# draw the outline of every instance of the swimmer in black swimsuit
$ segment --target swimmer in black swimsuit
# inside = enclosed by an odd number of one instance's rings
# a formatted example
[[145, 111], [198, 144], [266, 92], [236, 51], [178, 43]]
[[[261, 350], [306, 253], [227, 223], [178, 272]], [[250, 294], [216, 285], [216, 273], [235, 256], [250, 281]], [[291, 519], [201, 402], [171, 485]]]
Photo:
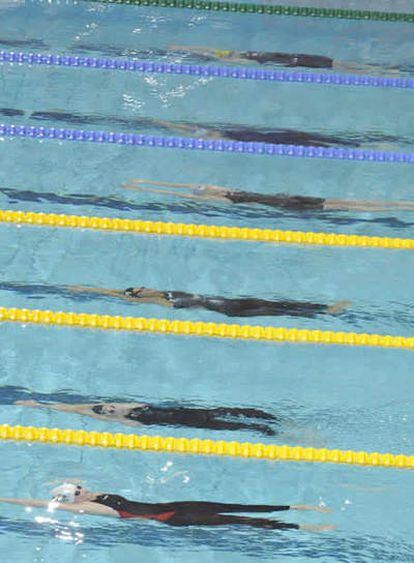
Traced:
[[249, 64], [256, 63], [262, 65], [272, 65], [281, 67], [294, 68], [298, 67], [316, 69], [326, 69], [338, 71], [359, 73], [364, 72], [386, 72], [389, 74], [400, 74], [400, 71], [404, 71], [404, 65], [397, 65], [393, 66], [385, 64], [371, 63], [361, 63], [350, 61], [339, 61], [325, 55], [318, 55], [299, 53], [292, 53], [265, 51], [245, 51], [223, 50], [206, 47], [170, 45], [169, 50], [185, 55], [189, 54], [201, 59], [205, 62], [214, 61], [221, 61], [230, 63], [245, 64]]
[[[412, 143], [413, 139], [378, 133], [362, 133], [346, 132], [342, 136], [274, 127], [263, 127], [221, 123], [217, 124], [188, 123], [171, 121], [142, 117], [129, 117], [107, 116], [96, 114], [83, 114], [71, 112], [53, 111], [35, 111], [27, 115], [29, 119], [42, 122], [46, 121], [67, 123], [73, 125], [80, 125], [114, 127], [134, 132], [147, 131], [153, 129], [162, 131], [167, 130], [195, 138], [209, 140], [231, 140], [235, 141], [318, 147], [347, 146], [351, 147], [372, 146], [379, 146], [384, 147], [384, 143]], [[26, 115], [22, 110], [6, 108], [7, 111], [20, 112], [15, 115]]]
[[30, 507], [47, 508], [49, 513], [56, 509], [75, 513], [104, 516], [125, 519], [138, 519], [151, 520], [172, 526], [218, 526], [239, 525], [265, 529], [324, 531], [333, 530], [333, 526], [308, 525], [287, 523], [272, 519], [243, 516], [234, 513], [266, 513], [293, 510], [314, 510], [320, 512], [330, 512], [324, 506], [294, 505], [254, 505], [193, 501], [158, 503], [146, 503], [135, 501], [131, 501], [119, 495], [104, 493], [93, 493], [79, 485], [71, 483], [64, 483], [52, 490], [52, 500], [39, 500], [8, 498], [0, 498], [0, 502]]
[[236, 430], [257, 432], [267, 436], [275, 436], [279, 432], [271, 425], [279, 426], [281, 419], [274, 415], [259, 409], [249, 408], [222, 407], [214, 408], [196, 408], [184, 406], [163, 406], [135, 403], [98, 403], [86, 404], [42, 403], [32, 400], [23, 400], [14, 402], [14, 405], [40, 408], [79, 414], [89, 416], [101, 420], [106, 420], [112, 422], [118, 422], [130, 426], [147, 426], [152, 425], [175, 426], [215, 430], [231, 431]]
[[274, 301], [254, 298], [226, 298], [218, 296], [208, 296], [177, 291], [163, 291], [142, 287], [132, 287], [125, 290], [98, 288], [83, 286], [68, 286], [68, 290], [79, 293], [94, 293], [98, 295], [108, 295], [136, 303], [150, 303], [178, 309], [203, 309], [216, 312], [231, 317], [278, 316], [289, 316], [313, 318], [320, 314], [328, 314], [335, 315], [340, 313], [349, 305], [349, 301], [341, 301], [331, 305], [322, 304], [303, 301], [285, 300]]
[[[287, 209], [297, 211], [349, 211], [378, 212], [388, 210], [414, 211], [414, 201], [377, 201], [329, 199], [307, 196], [278, 193], [274, 194], [266, 194], [230, 189], [219, 186], [206, 184], [196, 184], [165, 182], [140, 179], [130, 179], [129, 183], [123, 184], [124, 188], [191, 199], [204, 200], [212, 200], [236, 204], [261, 205], [281, 209]], [[185, 191], [177, 191], [149, 188], [144, 185], [166, 186], [170, 188], [179, 189]]]

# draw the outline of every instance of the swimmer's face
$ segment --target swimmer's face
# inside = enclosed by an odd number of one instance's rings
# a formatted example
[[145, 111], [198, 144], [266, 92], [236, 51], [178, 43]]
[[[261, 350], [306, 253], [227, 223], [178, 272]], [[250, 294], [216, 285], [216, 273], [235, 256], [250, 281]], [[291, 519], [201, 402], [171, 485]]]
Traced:
[[131, 410], [131, 406], [127, 404], [113, 404], [107, 403], [109, 404], [98, 404], [93, 406], [92, 409], [94, 413], [100, 415], [109, 417], [112, 416], [125, 416]]
[[54, 502], [63, 503], [73, 503], [82, 502], [87, 499], [90, 495], [89, 491], [80, 485], [76, 485], [71, 483], [67, 483], [55, 488], [52, 492]]
[[125, 290], [124, 293], [126, 296], [138, 299], [153, 296], [153, 295], [158, 293], [156, 290], [144, 287], [137, 287], [139, 288], [130, 287]]
[[118, 414], [118, 412], [117, 405], [113, 404], [97, 404], [99, 405], [94, 405], [92, 408], [93, 412], [94, 412], [99, 415], [109, 416]]
[[140, 298], [144, 296], [146, 289], [145, 287], [133, 288], [135, 287], [129, 287], [131, 288], [127, 288], [124, 292], [125, 295], [129, 297]]

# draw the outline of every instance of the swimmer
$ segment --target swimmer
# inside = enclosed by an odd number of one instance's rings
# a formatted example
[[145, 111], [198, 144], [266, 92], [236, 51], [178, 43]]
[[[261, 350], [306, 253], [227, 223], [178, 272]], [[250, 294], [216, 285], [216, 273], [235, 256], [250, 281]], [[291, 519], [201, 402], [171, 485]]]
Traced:
[[200, 46], [192, 46], [170, 45], [168, 49], [185, 55], [189, 54], [207, 61], [220, 61], [241, 64], [249, 64], [256, 63], [262, 65], [274, 65], [291, 68], [299, 67], [317, 69], [327, 69], [339, 71], [361, 73], [361, 72], [384, 71], [395, 74], [406, 68], [403, 64], [401, 67], [372, 63], [361, 63], [349, 61], [339, 61], [325, 55], [318, 55], [298, 53], [293, 53], [261, 51], [240, 51], [212, 48]]
[[[389, 201], [329, 199], [318, 197], [284, 194], [285, 193], [267, 194], [237, 190], [209, 184], [200, 184], [178, 183], [140, 179], [130, 179], [128, 183], [121, 185], [127, 189], [169, 195], [190, 199], [218, 201], [235, 204], [246, 204], [261, 205], [274, 208], [298, 211], [347, 211], [378, 212], [390, 210], [414, 211], [414, 201]], [[146, 187], [146, 185], [155, 186], [162, 186], [175, 189], [181, 189], [182, 191], [175, 191]]]
[[347, 136], [341, 137], [333, 135], [289, 129], [279, 128], [267, 128], [252, 126], [229, 124], [211, 125], [207, 125], [196, 123], [180, 123], [171, 121], [152, 119], [153, 126], [188, 135], [194, 138], [199, 138], [215, 140], [228, 140], [242, 142], [253, 142], [260, 143], [323, 147], [327, 148], [335, 145], [355, 147], [360, 147], [364, 141], [370, 142], [371, 140], [378, 141], [382, 143], [389, 142], [402, 141], [399, 138], [387, 135], [376, 135], [360, 136], [351, 134]]
[[[277, 128], [265, 128], [253, 126], [230, 124], [207, 124], [178, 122], [142, 117], [131, 118], [112, 116], [106, 116], [57, 111], [35, 111], [30, 114], [28, 118], [38, 121], [64, 122], [75, 125], [88, 125], [118, 127], [136, 131], [154, 129], [162, 131], [167, 130], [197, 138], [217, 140], [229, 140], [247, 142], [255, 142], [273, 144], [287, 144], [305, 146], [331, 147], [337, 145], [355, 147], [359, 147], [364, 143], [380, 143], [411, 142], [399, 137], [376, 133], [364, 134], [360, 135], [351, 133], [340, 136], [289, 129]], [[6, 108], [6, 110], [19, 112], [22, 110]]]
[[239, 525], [265, 529], [300, 530], [320, 532], [333, 530], [335, 526], [297, 524], [262, 518], [243, 516], [233, 513], [267, 513], [291, 510], [312, 510], [325, 513], [330, 511], [324, 507], [304, 505], [257, 505], [191, 501], [156, 503], [147, 503], [129, 500], [116, 494], [92, 492], [81, 486], [70, 483], [64, 483], [51, 491], [52, 500], [40, 500], [9, 498], [0, 498], [0, 502], [36, 508], [45, 508], [49, 511], [60, 510], [73, 513], [111, 517], [125, 519], [139, 519], [150, 520], [172, 526], [218, 526]]
[[183, 406], [162, 406], [139, 403], [102, 403], [80, 404], [54, 403], [43, 403], [33, 400], [14, 401], [15, 405], [59, 411], [83, 415], [106, 421], [117, 422], [130, 426], [155, 425], [177, 426], [215, 430], [241, 430], [257, 432], [269, 436], [277, 436], [277, 431], [271, 424], [279, 425], [281, 419], [274, 415], [258, 409], [250, 408], [221, 407], [215, 408], [195, 408]]
[[139, 304], [154, 304], [177, 309], [203, 309], [216, 312], [231, 317], [278, 316], [289, 316], [313, 318], [320, 314], [336, 315], [342, 313], [349, 305], [349, 301], [340, 301], [331, 305], [322, 304], [303, 301], [285, 300], [278, 300], [274, 301], [255, 298], [226, 298], [218, 296], [208, 296], [177, 291], [164, 291], [143, 287], [132, 287], [122, 290], [81, 286], [66, 286], [69, 291], [80, 293], [92, 293], [98, 296], [105, 295], [115, 297]]
[[205, 47], [190, 46], [170, 45], [169, 50], [192, 54], [204, 58], [210, 58], [210, 60], [220, 60], [225, 62], [240, 63], [253, 63], [266, 64], [271, 63], [282, 66], [289, 67], [298, 67], [317, 68], [332, 69], [334, 65], [333, 59], [329, 57], [320, 55], [298, 54], [293, 54], [277, 52], [244, 51], [222, 50]]
[[[63, 122], [75, 125], [83, 125], [113, 127], [134, 131], [155, 129], [161, 131], [171, 131], [195, 138], [210, 140], [228, 140], [244, 142], [250, 142], [317, 147], [347, 146], [351, 147], [374, 146], [382, 148], [391, 147], [396, 143], [413, 144], [413, 139], [375, 132], [359, 133], [347, 132], [342, 135], [320, 133], [273, 127], [263, 127], [251, 125], [228, 124], [224, 123], [214, 124], [207, 124], [192, 122], [180, 122], [143, 117], [129, 117], [107, 116], [96, 114], [83, 114], [71, 112], [53, 111], [46, 111], [36, 111], [27, 114], [29, 119], [39, 121]], [[17, 112], [16, 115], [26, 115], [21, 109], [4, 108], [8, 112]]]

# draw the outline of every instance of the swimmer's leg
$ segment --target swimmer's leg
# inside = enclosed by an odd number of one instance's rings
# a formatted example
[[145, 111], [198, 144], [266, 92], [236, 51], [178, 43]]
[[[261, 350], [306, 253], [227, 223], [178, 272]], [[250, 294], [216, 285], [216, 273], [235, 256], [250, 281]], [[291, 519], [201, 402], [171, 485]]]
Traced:
[[269, 426], [264, 424], [256, 424], [249, 422], [241, 422], [221, 420], [213, 418], [209, 420], [203, 421], [203, 425], [199, 424], [193, 426], [195, 427], [214, 430], [227, 430], [231, 431], [244, 430], [258, 432], [265, 435], [269, 436], [273, 436], [277, 434], [275, 430]]
[[256, 504], [225, 503], [197, 501], [184, 501], [182, 502], [176, 502], [168, 503], [168, 507], [180, 514], [197, 514], [201, 515], [225, 513], [237, 513], [268, 512], [286, 511], [294, 508], [294, 506], [284, 505]]
[[257, 528], [268, 529], [300, 529], [300, 525], [281, 522], [263, 518], [256, 518], [232, 515], [214, 514], [215, 513], [209, 514], [190, 513], [188, 514], [176, 514], [165, 523], [175, 526], [189, 526], [193, 525], [214, 526], [239, 525], [249, 526]]
[[219, 408], [210, 409], [210, 412], [218, 413], [216, 414], [221, 415], [227, 415], [244, 416], [248, 418], [258, 418], [268, 420], [278, 421], [281, 420], [277, 416], [259, 409], [251, 408], [223, 407], [217, 407]]
[[180, 513], [215, 514], [222, 513], [250, 513], [275, 512], [292, 510], [325, 512], [331, 512], [325, 507], [309, 505], [284, 505], [262, 504], [219, 503], [218, 502], [188, 501], [174, 502], [165, 504], [166, 510], [171, 509]]
[[338, 71], [344, 72], [361, 73], [368, 73], [372, 72], [381, 73], [385, 72], [388, 74], [397, 75], [397, 76], [401, 74], [401, 69], [398, 67], [393, 67], [385, 65], [362, 63], [351, 62], [343, 61], [333, 61], [332, 69]]
[[368, 211], [377, 212], [391, 210], [401, 210], [414, 211], [414, 202], [408, 201], [395, 201], [397, 202], [353, 200], [328, 199], [324, 201], [323, 209], [326, 210], [363, 211]]

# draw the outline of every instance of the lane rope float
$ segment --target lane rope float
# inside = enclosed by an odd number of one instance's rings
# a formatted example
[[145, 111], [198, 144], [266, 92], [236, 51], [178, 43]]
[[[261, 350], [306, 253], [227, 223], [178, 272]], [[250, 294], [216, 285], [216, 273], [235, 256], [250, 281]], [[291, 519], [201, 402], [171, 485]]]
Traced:
[[409, 337], [349, 332], [341, 332], [265, 326], [257, 326], [196, 321], [184, 321], [153, 318], [116, 316], [82, 313], [0, 307], [0, 322], [17, 322], [23, 324], [31, 324], [77, 328], [125, 331], [205, 337], [273, 342], [283, 342], [303, 344], [329, 344], [414, 350], [414, 337]]
[[379, 88], [389, 88], [414, 89], [414, 79], [407, 77], [381, 77], [361, 75], [288, 71], [227, 66], [212, 66], [193, 64], [136, 61], [118, 58], [114, 59], [78, 56], [0, 51], [0, 63], [16, 63], [20, 65], [74, 68], [81, 68], [137, 72], [144, 73], [167, 74], [201, 77], [228, 78], [233, 79], [277, 82], [343, 86], [357, 86]]
[[84, 216], [4, 210], [0, 210], [0, 223], [13, 224], [19, 224], [60, 228], [89, 229], [101, 231], [110, 231], [139, 234], [176, 236], [211, 239], [258, 242], [329, 246], [386, 249], [414, 250], [414, 239], [409, 239], [333, 233], [278, 230], [241, 227], [178, 223], [89, 216]]
[[17, 441], [21, 442], [71, 445], [134, 450], [142, 451], [205, 455], [250, 459], [305, 462], [330, 463], [363, 466], [414, 469], [414, 455], [397, 454], [331, 449], [281, 445], [265, 445], [261, 443], [242, 443], [235, 441], [230, 442], [221, 440], [179, 438], [103, 432], [18, 426], [3, 424], [0, 428], [0, 439]]
[[148, 7], [175, 8], [190, 9], [217, 12], [243, 13], [246, 14], [261, 14], [283, 16], [292, 16], [322, 18], [355, 20], [414, 23], [414, 13], [372, 11], [329, 8], [307, 7], [300, 7], [281, 5], [263, 5], [248, 3], [240, 3], [204, 0], [85, 0], [91, 2], [109, 4], [130, 5]]
[[101, 131], [47, 127], [28, 126], [2, 123], [0, 127], [0, 137], [11, 138], [28, 138], [40, 140], [56, 140], [62, 142], [88, 142], [100, 144], [106, 144], [188, 150], [200, 150], [204, 151], [275, 156], [285, 156], [299, 158], [314, 158], [332, 160], [402, 163], [414, 164], [414, 153], [390, 151], [380, 151], [365, 149], [352, 149], [344, 147], [330, 147], [272, 144], [268, 143], [194, 138], [190, 137], [168, 136], [170, 137], [128, 133], [118, 133]]

